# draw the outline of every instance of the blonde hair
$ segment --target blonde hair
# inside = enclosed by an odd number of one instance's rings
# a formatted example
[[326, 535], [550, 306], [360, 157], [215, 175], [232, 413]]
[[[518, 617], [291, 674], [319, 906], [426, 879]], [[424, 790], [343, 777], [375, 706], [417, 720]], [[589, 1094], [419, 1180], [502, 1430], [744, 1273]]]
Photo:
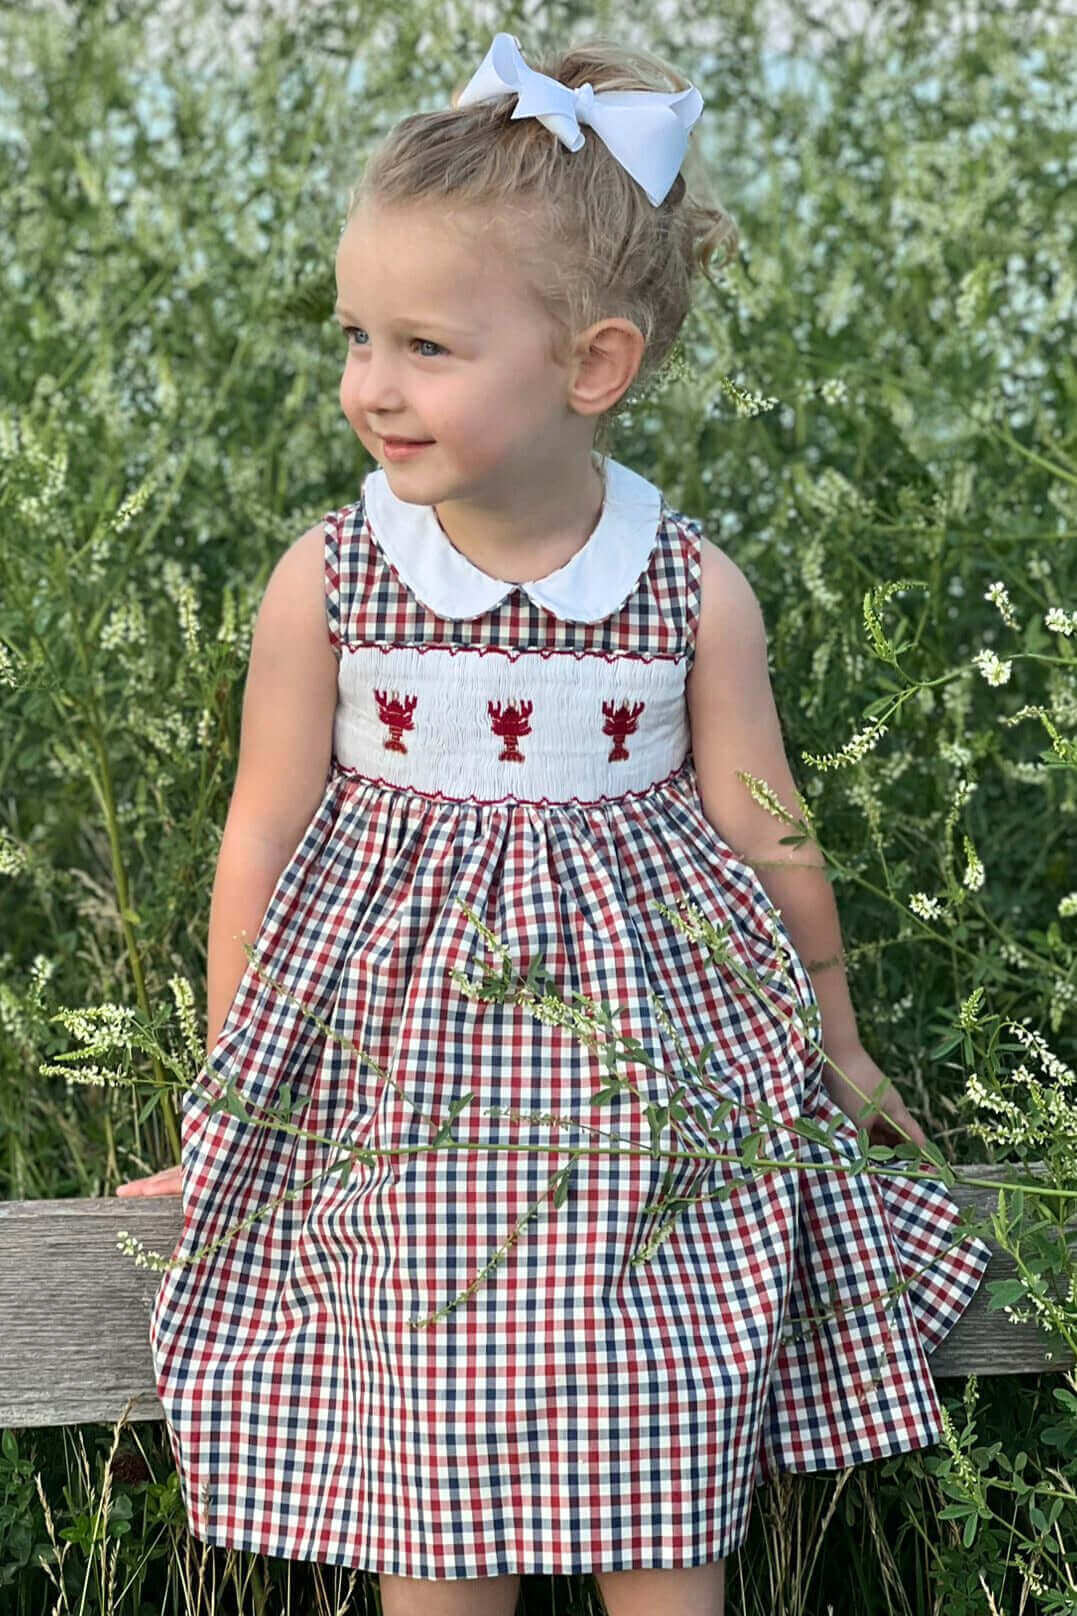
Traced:
[[[451, 107], [407, 116], [394, 126], [370, 155], [349, 200], [348, 219], [365, 201], [377, 205], [447, 204], [454, 223], [463, 224], [455, 205], [485, 215], [552, 322], [551, 360], [566, 362], [574, 335], [607, 317], [632, 320], [644, 338], [644, 352], [635, 379], [597, 425], [596, 446], [608, 451], [610, 419], [631, 394], [640, 395], [668, 358], [688, 312], [694, 280], [721, 246], [724, 265], [740, 248], [736, 222], [707, 191], [705, 174], [694, 158], [691, 135], [682, 171], [658, 208], [591, 129], [584, 126], [584, 147], [572, 153], [536, 118], [513, 119], [515, 94], [462, 108], [455, 105], [467, 78], [454, 89]], [[574, 89], [589, 81], [595, 90], [682, 90], [690, 82], [659, 56], [594, 35], [562, 51], [535, 58], [524, 52], [528, 65]], [[697, 169], [690, 186], [683, 173]]]

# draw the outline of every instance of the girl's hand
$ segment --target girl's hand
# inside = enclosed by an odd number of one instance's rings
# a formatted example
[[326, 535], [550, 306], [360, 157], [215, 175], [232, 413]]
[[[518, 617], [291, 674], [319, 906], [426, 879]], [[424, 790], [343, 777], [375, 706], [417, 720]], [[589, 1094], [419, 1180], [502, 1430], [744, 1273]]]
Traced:
[[181, 1167], [175, 1166], [161, 1170], [150, 1176], [120, 1183], [116, 1189], [117, 1196], [147, 1196], [181, 1194]]
[[[897, 1091], [863, 1047], [859, 1046], [836, 1063], [841, 1067], [841, 1074], [828, 1064], [823, 1075], [823, 1085], [839, 1107], [860, 1127], [866, 1127], [871, 1144], [895, 1147], [908, 1141], [922, 1147], [928, 1143], [926, 1135], [907, 1110]], [[905, 1130], [906, 1138], [894, 1124]]]

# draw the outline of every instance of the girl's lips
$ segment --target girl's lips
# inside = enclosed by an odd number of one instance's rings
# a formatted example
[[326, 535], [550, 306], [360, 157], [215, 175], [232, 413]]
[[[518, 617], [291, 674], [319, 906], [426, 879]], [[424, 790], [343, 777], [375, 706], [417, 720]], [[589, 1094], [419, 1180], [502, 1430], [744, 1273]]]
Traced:
[[382, 444], [381, 455], [390, 462], [401, 461], [414, 457], [422, 447], [429, 446], [433, 440], [407, 440], [384, 438], [380, 439]]

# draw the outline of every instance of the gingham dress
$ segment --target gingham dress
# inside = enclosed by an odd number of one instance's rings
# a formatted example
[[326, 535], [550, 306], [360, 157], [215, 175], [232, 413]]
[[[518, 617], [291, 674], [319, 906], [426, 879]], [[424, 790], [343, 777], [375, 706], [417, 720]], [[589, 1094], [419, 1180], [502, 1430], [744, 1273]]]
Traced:
[[[428, 1579], [693, 1566], [723, 1558], [745, 1540], [754, 1486], [778, 1472], [839, 1468], [937, 1442], [940, 1411], [927, 1357], [972, 1300], [991, 1250], [958, 1228], [959, 1210], [940, 1183], [816, 1169], [855, 1154], [855, 1129], [822, 1088], [813, 987], [763, 886], [702, 814], [684, 699], [700, 605], [701, 525], [671, 509], [656, 487], [615, 460], [596, 461], [607, 481], [602, 517], [583, 549], [543, 581], [514, 585], [489, 577], [452, 545], [431, 507], [400, 501], [380, 468], [365, 477], [360, 498], [324, 518], [327, 634], [340, 659], [333, 757], [323, 797], [274, 891], [221, 1033], [183, 1109], [183, 1230], [173, 1258], [217, 1248], [164, 1274], [150, 1321], [156, 1377], [193, 1535], [209, 1544]], [[755, 1134], [759, 1158], [816, 1165], [754, 1172], [735, 1158]], [[832, 1144], [790, 1131], [801, 1116]], [[229, 1083], [240, 1104], [213, 1110]]]

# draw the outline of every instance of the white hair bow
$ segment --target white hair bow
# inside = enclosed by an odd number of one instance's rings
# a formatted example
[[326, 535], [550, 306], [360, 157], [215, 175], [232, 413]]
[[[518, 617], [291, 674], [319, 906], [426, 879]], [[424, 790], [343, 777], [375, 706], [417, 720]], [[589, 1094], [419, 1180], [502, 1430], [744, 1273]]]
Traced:
[[589, 82], [575, 89], [526, 65], [516, 37], [501, 31], [496, 34], [482, 62], [456, 101], [461, 107], [516, 93], [518, 100], [511, 119], [535, 117], [571, 151], [577, 151], [586, 143], [580, 124], [591, 126], [620, 164], [637, 181], [656, 208], [664, 200], [682, 165], [691, 128], [700, 116], [705, 103], [694, 85], [678, 92], [636, 91], [595, 91]]

